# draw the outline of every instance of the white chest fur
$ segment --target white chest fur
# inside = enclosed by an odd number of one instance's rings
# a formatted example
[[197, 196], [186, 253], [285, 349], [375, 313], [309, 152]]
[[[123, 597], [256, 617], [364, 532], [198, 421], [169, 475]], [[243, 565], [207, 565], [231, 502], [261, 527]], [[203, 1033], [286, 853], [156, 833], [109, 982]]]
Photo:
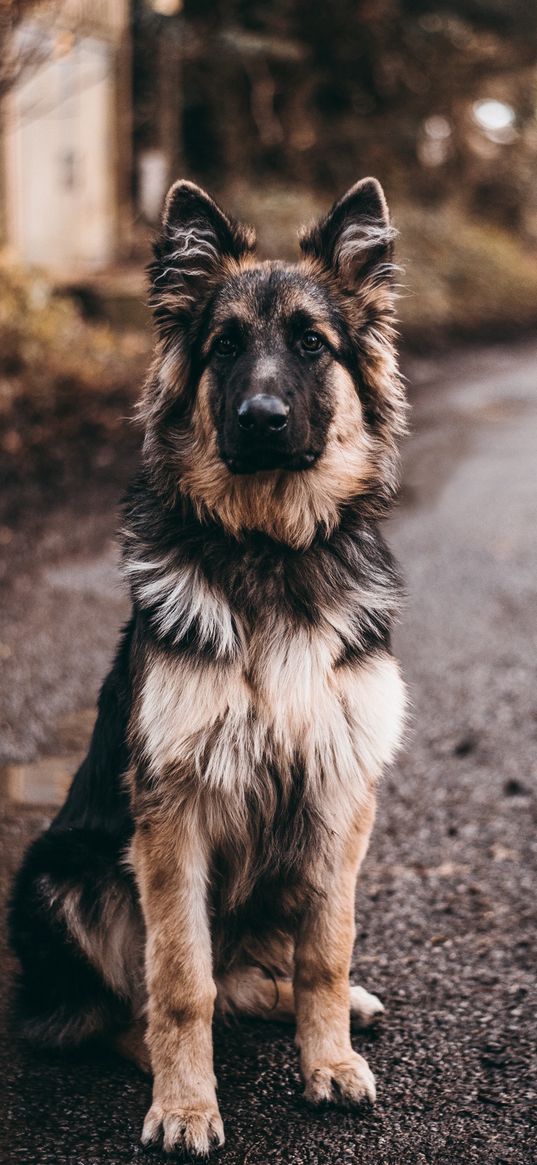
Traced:
[[350, 797], [360, 799], [370, 782], [378, 777], [384, 764], [391, 761], [401, 737], [404, 714], [404, 687], [396, 661], [386, 653], [372, 655], [357, 665], [336, 666], [338, 640], [333, 628], [292, 630], [277, 623], [259, 629], [233, 662], [207, 662], [180, 655], [154, 653], [148, 663], [139, 709], [138, 727], [150, 769], [154, 777], [170, 766], [223, 793], [245, 791], [269, 753], [284, 773], [298, 755], [310, 781], [325, 788], [335, 781], [346, 789]]

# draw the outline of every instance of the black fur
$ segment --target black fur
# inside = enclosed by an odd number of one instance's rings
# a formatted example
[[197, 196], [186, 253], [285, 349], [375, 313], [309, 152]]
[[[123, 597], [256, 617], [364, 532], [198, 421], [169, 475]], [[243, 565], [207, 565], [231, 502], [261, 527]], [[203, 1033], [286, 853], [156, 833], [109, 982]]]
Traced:
[[[389, 630], [400, 602], [401, 580], [397, 565], [375, 522], [362, 516], [355, 506], [347, 507], [335, 532], [328, 538], [320, 534], [306, 550], [297, 550], [256, 531], [239, 541], [226, 533], [219, 524], [199, 523], [188, 502], [180, 499], [172, 509], [166, 507], [143, 473], [132, 485], [125, 503], [124, 554], [128, 562], [156, 562], [156, 567], [149, 577], [153, 580], [174, 573], [192, 564], [211, 587], [216, 587], [228, 601], [232, 613], [249, 627], [266, 612], [278, 611], [292, 623], [315, 626], [321, 618], [323, 608], [336, 596], [352, 605], [353, 614], [349, 637], [341, 636], [341, 662], [389, 645]], [[212, 647], [196, 634], [196, 623], [182, 636], [174, 626], [168, 633], [159, 632], [158, 617], [164, 592], [159, 592], [158, 601], [143, 598], [142, 587], [148, 576], [131, 574], [132, 597], [137, 611], [142, 612], [152, 635], [165, 646], [210, 655]], [[358, 589], [365, 599], [357, 606], [355, 596]], [[371, 606], [366, 602], [371, 593]]]
[[35, 1041], [44, 1044], [75, 1045], [106, 1028], [125, 1021], [128, 1004], [108, 987], [70, 935], [60, 907], [67, 894], [80, 891], [80, 911], [87, 927], [99, 926], [99, 916], [112, 884], [133, 903], [135, 899], [134, 882], [121, 860], [133, 829], [128, 796], [123, 780], [128, 763], [127, 729], [130, 707], [130, 660], [133, 631], [133, 619], [123, 633], [114, 664], [101, 689], [97, 719], [87, 757], [74, 777], [67, 799], [47, 831], [32, 844], [14, 883], [9, 912], [10, 939], [22, 967], [17, 982], [16, 1009], [21, 1030]]
[[[334, 307], [312, 279], [277, 267], [263, 277], [255, 270], [247, 271], [226, 283], [211, 305], [211, 329], [233, 346], [231, 355], [220, 355], [214, 342], [210, 348], [205, 366], [211, 369], [213, 379], [211, 400], [222, 459], [232, 471], [244, 473], [269, 468], [302, 469], [312, 465], [322, 453], [333, 412], [329, 393], [326, 388], [326, 373], [332, 354], [326, 340], [318, 351], [309, 352], [302, 344], [303, 337], [313, 330], [319, 314], [334, 328], [339, 321]], [[239, 407], [258, 393], [282, 402], [289, 411], [286, 426], [269, 437], [264, 431], [259, 439], [241, 428], [237, 418]], [[246, 296], [252, 306], [251, 316], [257, 327], [235, 315], [234, 305], [240, 296]], [[295, 297], [306, 291], [318, 305], [316, 316], [292, 305]]]
[[[401, 430], [401, 394], [375, 398], [372, 373], [379, 360], [378, 343], [367, 364], [346, 311], [347, 299], [311, 268], [234, 269], [251, 249], [251, 236], [187, 183], [171, 191], [151, 273], [153, 302], [159, 331], [159, 357], [148, 383], [145, 406], [147, 433], [143, 465], [126, 498], [123, 542], [125, 566], [131, 587], [133, 614], [100, 695], [98, 715], [88, 755], [77, 773], [65, 803], [45, 835], [33, 843], [15, 882], [10, 909], [10, 939], [22, 965], [17, 992], [22, 1030], [42, 1043], [73, 1044], [125, 1023], [138, 991], [139, 961], [113, 984], [105, 981], [68, 924], [70, 904], [75, 904], [77, 927], [100, 942], [108, 927], [127, 915], [142, 939], [142, 919], [126, 856], [135, 825], [143, 829], [146, 807], [160, 795], [150, 783], [132, 719], [148, 655], [155, 650], [199, 666], [225, 666], [239, 656], [242, 636], [279, 618], [287, 628], [318, 628], [335, 604], [340, 614], [338, 665], [343, 666], [389, 650], [390, 628], [401, 597], [398, 571], [371, 515], [382, 510], [383, 486], [341, 505], [338, 526], [329, 534], [321, 525], [309, 544], [299, 549], [258, 529], [234, 536], [208, 514], [201, 518], [187, 492], [180, 491], [181, 452], [191, 444], [190, 424], [200, 376], [210, 374], [210, 405], [221, 459], [236, 472], [274, 465], [301, 470], [304, 456], [321, 457], [334, 410], [328, 372], [336, 362], [351, 375], [378, 451], [386, 499], [392, 497], [395, 438]], [[309, 800], [303, 760], [297, 751], [286, 774], [279, 773], [268, 734], [266, 754], [247, 794], [248, 855], [232, 832], [214, 857], [215, 958], [222, 967], [232, 961], [236, 935], [291, 928], [310, 886], [294, 896], [309, 854], [325, 842], [319, 808]], [[269, 455], [247, 441], [236, 426], [237, 406], [248, 393], [268, 390], [283, 396], [290, 407], [289, 427], [274, 439]], [[338, 265], [337, 241], [358, 210], [351, 199], [302, 242], [305, 254], [319, 263]], [[181, 614], [181, 580], [224, 603], [230, 619], [225, 637], [201, 612]], [[317, 353], [306, 352], [301, 337], [316, 321], [299, 306], [305, 292], [331, 332]], [[386, 259], [387, 245], [380, 232], [374, 247], [358, 246], [362, 273]], [[233, 306], [238, 292], [251, 296], [250, 329], [234, 321]], [[228, 336], [237, 347], [231, 364], [214, 350], [215, 336]], [[162, 361], [173, 359], [182, 370], [176, 384], [161, 384]], [[255, 379], [264, 358], [277, 362], [278, 376], [267, 384]], [[384, 221], [384, 208], [369, 188], [366, 214]], [[236, 266], [222, 276], [222, 257]], [[167, 784], [173, 797], [175, 773]]]

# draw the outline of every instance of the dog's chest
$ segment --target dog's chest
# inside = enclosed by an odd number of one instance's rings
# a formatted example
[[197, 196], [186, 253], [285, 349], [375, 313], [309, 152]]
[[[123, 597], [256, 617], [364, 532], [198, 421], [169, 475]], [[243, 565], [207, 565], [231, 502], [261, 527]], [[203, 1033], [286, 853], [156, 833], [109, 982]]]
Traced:
[[357, 792], [377, 775], [383, 763], [390, 759], [400, 735], [403, 695], [397, 664], [385, 653], [363, 659], [358, 665], [341, 665], [341, 634], [333, 623], [320, 621], [318, 626], [297, 625], [273, 612], [252, 622], [248, 635], [242, 630], [240, 646], [233, 658], [208, 658], [185, 653], [156, 653], [148, 663], [139, 706], [139, 727], [148, 763], [155, 776], [171, 769], [220, 792], [245, 789], [269, 768], [276, 768], [284, 778], [298, 763], [309, 781], [327, 786], [333, 781]]

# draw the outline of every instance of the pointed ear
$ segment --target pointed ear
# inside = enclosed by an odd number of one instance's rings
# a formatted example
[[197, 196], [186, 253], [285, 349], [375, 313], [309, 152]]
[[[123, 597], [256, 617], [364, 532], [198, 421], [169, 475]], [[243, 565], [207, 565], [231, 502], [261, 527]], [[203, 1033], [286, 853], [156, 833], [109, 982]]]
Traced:
[[380, 182], [373, 178], [365, 178], [354, 185], [341, 200], [335, 203], [327, 215], [312, 227], [305, 228], [300, 237], [301, 250], [305, 256], [318, 261], [329, 271], [334, 273], [345, 288], [351, 291], [374, 272], [380, 279], [390, 280], [393, 243], [396, 233], [390, 224], [388, 208]]
[[191, 182], [180, 180], [172, 186], [165, 201], [160, 232], [154, 248], [154, 259], [149, 268], [151, 287], [150, 300], [158, 323], [165, 332], [167, 323], [189, 322], [201, 309], [222, 275], [225, 259], [238, 261], [255, 248], [255, 233], [227, 216], [207, 193]]

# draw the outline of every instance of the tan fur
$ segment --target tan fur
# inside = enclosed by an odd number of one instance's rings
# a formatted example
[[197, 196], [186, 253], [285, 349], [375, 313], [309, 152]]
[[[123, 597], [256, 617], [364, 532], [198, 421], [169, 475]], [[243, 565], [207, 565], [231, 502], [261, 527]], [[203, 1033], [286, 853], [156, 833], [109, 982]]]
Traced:
[[200, 1154], [207, 1153], [213, 1143], [224, 1143], [223, 1129], [217, 1105], [212, 1058], [212, 1039], [211, 1028], [216, 990], [213, 979], [207, 896], [208, 865], [204, 844], [204, 832], [193, 808], [183, 815], [181, 829], [163, 819], [144, 821], [135, 834], [131, 855], [137, 878], [146, 926], [146, 975], [148, 995], [148, 1022], [147, 1041], [154, 1073], [153, 1101], [145, 1120], [142, 1140], [149, 1143], [162, 1128], [164, 1148], [169, 1149], [181, 1138], [185, 1149]]
[[[212, 1010], [295, 1020], [307, 1095], [311, 1101], [375, 1099], [375, 1084], [365, 1060], [352, 1051], [349, 1029], [351, 1007], [365, 1024], [383, 1011], [379, 1000], [349, 983], [356, 879], [373, 824], [376, 780], [400, 743], [404, 714], [404, 688], [396, 662], [384, 648], [400, 588], [379, 542], [363, 574], [357, 557], [344, 583], [335, 568], [329, 592], [319, 585], [319, 599], [309, 618], [295, 619], [277, 602], [251, 588], [251, 603], [234, 602], [242, 581], [230, 583], [209, 564], [206, 577], [173, 550], [173, 531], [161, 556], [143, 552], [152, 542], [136, 528], [132, 555], [126, 534], [127, 566], [135, 597], [155, 634], [140, 650], [129, 736], [134, 765], [130, 777], [136, 829], [132, 853], [147, 931], [148, 1046], [155, 1076], [153, 1103], [144, 1126], [144, 1142], [164, 1132], [164, 1144], [202, 1153], [223, 1137], [215, 1096], [211, 1048]], [[321, 222], [303, 234], [299, 279], [283, 281], [276, 314], [281, 325], [303, 311], [331, 349], [322, 386], [326, 392], [322, 453], [309, 470], [232, 473], [225, 463], [221, 417], [214, 393], [223, 380], [212, 363], [212, 344], [233, 317], [240, 319], [260, 363], [255, 376], [272, 383], [278, 364], [264, 341], [267, 320], [259, 309], [259, 286], [279, 265], [259, 265], [252, 254], [253, 238], [187, 182], [175, 185], [168, 198], [153, 273], [152, 295], [161, 340], [142, 406], [146, 424], [145, 458], [152, 489], [164, 506], [220, 527], [239, 542], [254, 530], [299, 551], [309, 548], [316, 536], [328, 538], [338, 527], [345, 507], [359, 499], [364, 523], [384, 513], [397, 483], [397, 441], [405, 425], [405, 406], [394, 349], [391, 253], [394, 234], [379, 183], [364, 179]], [[228, 294], [211, 302], [209, 334], [198, 331], [207, 366], [198, 382], [188, 356], [194, 325], [221, 282]], [[338, 357], [340, 339], [334, 307], [361, 369], [356, 381]], [[202, 650], [171, 650], [192, 632]], [[226, 948], [226, 927], [232, 913], [238, 925]], [[275, 901], [255, 908], [274, 885]]]
[[228, 532], [237, 537], [244, 531], [258, 529], [297, 548], [308, 547], [319, 527], [328, 534], [337, 526], [341, 504], [365, 491], [372, 476], [372, 444], [363, 424], [360, 402], [351, 378], [342, 366], [337, 365], [332, 374], [335, 413], [325, 450], [317, 464], [309, 470], [291, 473], [283, 471], [237, 476], [229, 471], [218, 454], [216, 435], [208, 401], [210, 382], [208, 375], [202, 376], [192, 419], [192, 432], [189, 436], [189, 453], [182, 463], [181, 490], [190, 497], [202, 519], [208, 516], [218, 519]]
[[292, 979], [270, 978], [257, 966], [238, 966], [217, 981], [217, 1007], [222, 1015], [229, 1016], [238, 1013], [283, 1022], [293, 1021], [295, 1012]]
[[[217, 980], [217, 1010], [224, 1016], [232, 1015], [237, 1013], [280, 1022], [294, 1022], [296, 1017], [293, 983], [290, 978], [268, 977], [259, 966], [244, 965], [237, 968]], [[361, 1027], [367, 1027], [376, 1022], [385, 1010], [379, 999], [360, 986], [350, 985], [350, 1010], [351, 1024]]]
[[[248, 658], [248, 679], [242, 663], [196, 666], [154, 652], [148, 664], [138, 712], [138, 731], [155, 778], [163, 771], [174, 771], [172, 797], [144, 811], [131, 849], [147, 928], [148, 1045], [155, 1074], [154, 1100], [144, 1127], [144, 1140], [152, 1140], [158, 1127], [163, 1127], [165, 1144], [171, 1145], [179, 1127], [186, 1147], [202, 1151], [223, 1135], [215, 1100], [210, 1028], [216, 990], [212, 977], [207, 895], [207, 856], [225, 833], [247, 841], [249, 827], [244, 799], [257, 750], [262, 755], [269, 725], [283, 752], [297, 743], [307, 758], [313, 784], [321, 756], [327, 782], [322, 791], [326, 819], [333, 831], [333, 862], [320, 861], [308, 872], [312, 882], [322, 890], [306, 914], [296, 944], [294, 996], [303, 1072], [310, 1100], [327, 1099], [334, 1082], [348, 1100], [374, 1096], [374, 1083], [365, 1062], [352, 1051], [349, 1038], [350, 997], [348, 979], [354, 930], [354, 888], [357, 871], [365, 851], [373, 817], [372, 783], [396, 747], [402, 725], [403, 689], [396, 663], [388, 656], [371, 657], [361, 668], [334, 668], [329, 631], [323, 638], [290, 644], [287, 657], [276, 637], [258, 645]], [[266, 990], [250, 980], [238, 994], [239, 1009], [258, 1013]], [[291, 988], [284, 986], [272, 1009], [275, 1016], [291, 1015]], [[195, 789], [212, 784], [226, 799], [193, 797], [192, 772], [198, 774]], [[230, 978], [221, 986], [221, 998], [230, 1002]]]
[[[281, 1023], [294, 1023], [296, 1018], [293, 984], [290, 978], [270, 977], [257, 965], [240, 965], [228, 973], [216, 979], [217, 994], [215, 1006], [218, 1013], [225, 1019], [243, 1015]], [[113, 1046], [120, 1055], [136, 1064], [144, 1074], [151, 1074], [151, 1060], [147, 1042], [147, 1026], [145, 1020], [139, 1020], [113, 1037]], [[378, 997], [368, 992], [362, 986], [350, 985], [350, 1018], [352, 1027], [366, 1028], [377, 1022], [384, 1012], [384, 1007]]]
[[81, 891], [72, 891], [62, 899], [62, 909], [71, 936], [108, 985], [119, 995], [132, 1000], [141, 999], [144, 994], [143, 971], [143, 938], [133, 904], [122, 891], [111, 885], [98, 923], [89, 929], [81, 914], [80, 909]]
[[[302, 1072], [310, 1101], [375, 1099], [375, 1083], [367, 1064], [350, 1046], [350, 1015], [368, 1025], [384, 1010], [378, 998], [348, 983], [354, 934], [355, 884], [373, 825], [377, 779], [397, 748], [403, 729], [405, 690], [388, 642], [402, 591], [396, 564], [376, 528], [396, 490], [397, 440], [404, 427], [404, 402], [395, 357], [390, 283], [392, 230], [380, 186], [370, 179], [358, 184], [301, 240], [303, 258], [297, 266], [256, 262], [252, 233], [227, 217], [208, 195], [184, 181], [170, 190], [150, 272], [158, 343], [141, 410], [146, 425], [143, 465], [126, 498], [123, 552], [134, 608], [101, 694], [91, 748], [40, 857], [65, 851], [65, 878], [41, 868], [30, 878], [32, 919], [38, 899], [52, 926], [54, 960], [59, 936], [91, 966], [86, 1003], [67, 991], [65, 1004], [47, 990], [29, 1022], [38, 1038], [66, 1044], [105, 1034], [155, 1079], [141, 1139], [202, 1157], [224, 1140], [213, 1066], [212, 1025], [214, 1010], [296, 1022]], [[265, 416], [249, 423], [243, 404], [264, 398]], [[279, 411], [270, 413], [264, 389], [279, 393]], [[243, 468], [273, 464], [273, 470], [242, 474]], [[132, 1026], [117, 1031], [127, 1014]]]
[[338, 1098], [354, 1103], [364, 1098], [375, 1100], [375, 1082], [365, 1060], [352, 1050], [349, 1029], [350, 996], [349, 974], [354, 935], [354, 905], [356, 876], [366, 851], [374, 817], [374, 798], [370, 797], [369, 805], [348, 824], [346, 835], [340, 837], [329, 879], [330, 893], [317, 898], [305, 915], [296, 941], [294, 986], [297, 1026], [297, 1040], [300, 1050], [301, 1068], [306, 1087], [306, 1095], [313, 1103]]
[[[374, 405], [377, 433], [373, 439], [370, 452], [375, 487], [392, 498], [397, 489], [399, 464], [398, 443], [406, 433], [408, 408], [402, 378], [399, 371], [396, 343], [397, 335], [394, 317], [394, 290], [392, 280], [386, 277], [386, 269], [382, 267], [367, 278], [359, 280], [351, 297], [345, 297], [344, 308], [360, 354], [360, 369], [363, 388], [369, 393]], [[303, 268], [309, 272], [311, 278], [326, 286], [335, 299], [340, 301], [341, 291], [340, 277], [332, 270], [327, 270], [321, 260], [308, 257], [303, 260]]]

